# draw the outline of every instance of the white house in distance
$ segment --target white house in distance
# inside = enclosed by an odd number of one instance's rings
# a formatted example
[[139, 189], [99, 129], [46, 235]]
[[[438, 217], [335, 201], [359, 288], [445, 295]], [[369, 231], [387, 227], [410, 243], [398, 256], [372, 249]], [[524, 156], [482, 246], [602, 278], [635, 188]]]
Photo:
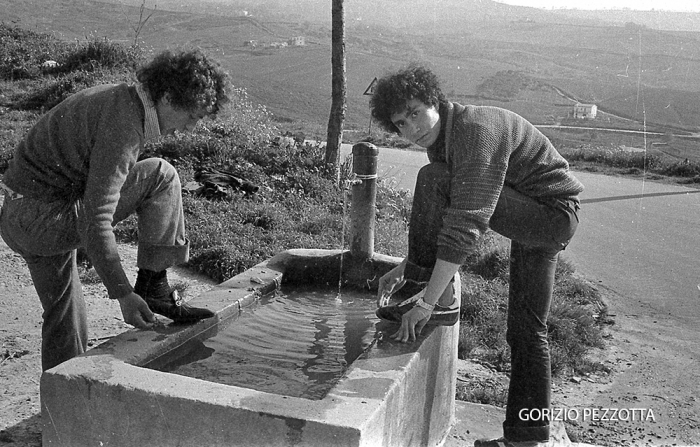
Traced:
[[573, 116], [577, 119], [595, 119], [597, 114], [597, 106], [594, 104], [589, 104], [577, 103], [574, 107]]
[[295, 36], [297, 37], [290, 38], [287, 43], [291, 46], [305, 46], [305, 37], [303, 36]]

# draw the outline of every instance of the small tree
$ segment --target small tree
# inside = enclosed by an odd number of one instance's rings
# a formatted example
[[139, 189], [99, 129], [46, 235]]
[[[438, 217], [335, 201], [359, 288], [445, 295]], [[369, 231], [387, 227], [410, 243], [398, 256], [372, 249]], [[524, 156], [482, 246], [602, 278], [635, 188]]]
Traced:
[[340, 176], [339, 165], [340, 146], [342, 142], [342, 135], [346, 109], [346, 74], [345, 55], [344, 32], [344, 11], [343, 0], [333, 0], [332, 5], [332, 101], [327, 133], [327, 142], [325, 158], [326, 163], [335, 165], [338, 181]]
[[143, 28], [146, 24], [148, 20], [152, 17], [155, 12], [157, 8], [157, 5], [155, 5], [152, 11], [144, 18], [146, 6], [146, 0], [142, 0], [141, 7], [140, 5], [139, 19], [136, 25], [132, 25], [132, 30], [133, 28], [135, 34], [134, 39], [133, 46], [138, 46], [138, 39], [141, 32]]

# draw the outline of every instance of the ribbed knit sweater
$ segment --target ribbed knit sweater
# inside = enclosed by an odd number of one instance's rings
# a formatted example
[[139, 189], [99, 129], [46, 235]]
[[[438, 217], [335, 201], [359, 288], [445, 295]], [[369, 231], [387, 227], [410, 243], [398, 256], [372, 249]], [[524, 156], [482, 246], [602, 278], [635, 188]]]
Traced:
[[81, 229], [81, 236], [94, 267], [105, 284], [111, 298], [121, 297], [133, 290], [122, 267], [112, 226], [113, 217], [126, 176], [135, 163], [144, 143], [144, 106], [134, 85], [100, 85], [76, 93], [45, 114], [29, 132], [27, 136], [18, 146], [3, 179], [4, 183], [14, 191], [29, 197], [47, 201], [65, 201], [71, 203], [82, 200], [85, 214], [86, 228]]
[[440, 139], [427, 150], [430, 162], [447, 162], [451, 175], [450, 205], [444, 217], [442, 230], [438, 238], [438, 259], [462, 265], [474, 249], [476, 240], [486, 231], [504, 185], [532, 198], [544, 198], [551, 197], [576, 199], [578, 194], [583, 191], [583, 186], [571, 173], [567, 162], [556, 150], [548, 139], [533, 125], [519, 115], [501, 108], [482, 106], [465, 106], [455, 103], [447, 103], [444, 123], [444, 139]]

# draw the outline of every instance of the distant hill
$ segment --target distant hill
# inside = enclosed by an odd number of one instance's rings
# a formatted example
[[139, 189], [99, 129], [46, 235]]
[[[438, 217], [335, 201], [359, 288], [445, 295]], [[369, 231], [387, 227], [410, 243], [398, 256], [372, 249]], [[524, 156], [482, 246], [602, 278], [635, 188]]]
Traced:
[[629, 23], [633, 23], [658, 30], [671, 31], [681, 31], [700, 32], [700, 13], [678, 12], [660, 10], [644, 11], [639, 11], [627, 9], [622, 9], [618, 10], [556, 10], [551, 13], [571, 19], [590, 21], [598, 21], [614, 25], [623, 25]]
[[[663, 3], [658, 10], [642, 11], [627, 9], [586, 10], [561, 8], [550, 10], [509, 5], [488, 0], [352, 0], [345, 3], [346, 17], [350, 23], [361, 22], [368, 24], [391, 26], [402, 28], [407, 27], [429, 28], [437, 25], [443, 28], [452, 30], [466, 23], [497, 20], [510, 21], [565, 22], [574, 25], [592, 24], [622, 25], [631, 22], [658, 30], [700, 32], [700, 13], [675, 12], [663, 10]], [[267, 19], [284, 17], [291, 20], [326, 23], [330, 15], [331, 2], [327, 0], [296, 0], [292, 3], [288, 0], [216, 0], [194, 1], [172, 0], [147, 1], [151, 6], [155, 4], [164, 9], [179, 11], [216, 14], [238, 13], [244, 11]], [[140, 5], [142, 0], [110, 0], [115, 3]]]
[[[428, 8], [419, 0], [348, 0], [346, 10], [346, 34], [348, 101], [346, 128], [366, 129], [369, 124], [368, 97], [362, 95], [373, 78], [415, 60], [429, 65], [442, 77], [447, 96], [461, 102], [498, 105], [515, 111], [538, 123], [556, 123], [567, 117], [575, 101], [596, 103], [602, 111], [651, 124], [696, 131], [700, 122], [700, 36], [699, 32], [655, 30], [641, 21], [596, 14], [587, 15], [569, 11], [549, 11], [505, 5], [488, 0], [432, 0]], [[289, 0], [270, 0], [184, 3], [173, 0], [162, 0], [139, 37], [143, 45], [157, 49], [182, 45], [198, 45], [217, 55], [232, 76], [235, 85], [246, 88], [251, 98], [267, 106], [281, 121], [304, 121], [325, 126], [330, 108], [330, 2], [326, 0], [296, 0], [291, 10]], [[138, 21], [140, 0], [124, 0], [120, 3], [83, 0], [0, 0], [0, 16], [2, 20], [69, 39], [102, 36], [131, 43], [134, 39], [133, 25]], [[266, 44], [285, 41], [294, 36], [304, 36], [306, 45], [298, 47], [270, 48]], [[256, 40], [257, 47], [245, 44]]]

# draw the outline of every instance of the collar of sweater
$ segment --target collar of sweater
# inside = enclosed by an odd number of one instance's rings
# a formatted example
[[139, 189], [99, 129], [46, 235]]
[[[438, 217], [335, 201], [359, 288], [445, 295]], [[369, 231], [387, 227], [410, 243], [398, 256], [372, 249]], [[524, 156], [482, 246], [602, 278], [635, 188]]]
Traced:
[[135, 87], [138, 95], [141, 100], [144, 107], [145, 116], [144, 123], [144, 136], [147, 141], [161, 136], [156, 109], [149, 93], [145, 89], [141, 83], [137, 83]]
[[[436, 142], [427, 149], [429, 153], [437, 154], [440, 152], [444, 152], [444, 159], [446, 163], [449, 163], [449, 150], [452, 134], [452, 127], [454, 119], [455, 109], [460, 113], [464, 108], [464, 106], [447, 101], [440, 105], [439, 111], [442, 122], [440, 134]], [[443, 158], [438, 156], [438, 159]]]

